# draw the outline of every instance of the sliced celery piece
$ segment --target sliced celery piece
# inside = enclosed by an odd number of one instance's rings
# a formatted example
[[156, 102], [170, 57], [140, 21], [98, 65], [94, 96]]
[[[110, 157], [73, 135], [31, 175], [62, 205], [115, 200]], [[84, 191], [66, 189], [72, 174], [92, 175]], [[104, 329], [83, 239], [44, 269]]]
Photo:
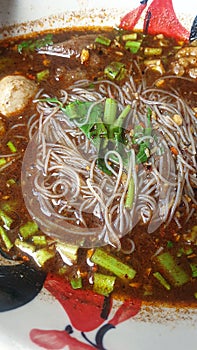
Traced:
[[103, 45], [108, 46], [111, 44], [111, 40], [109, 38], [102, 35], [98, 35], [98, 36], [95, 40], [95, 42]]
[[161, 284], [162, 285], [168, 290], [172, 289], [171, 288], [170, 284], [166, 281], [164, 277], [158, 272], [154, 272], [156, 273], [153, 273], [153, 275]]
[[39, 82], [40, 82], [47, 79], [49, 76], [49, 69], [44, 69], [46, 70], [41, 71], [36, 74], [37, 80]]
[[95, 273], [94, 276], [94, 281], [93, 290], [97, 293], [102, 295], [107, 296], [113, 291], [116, 278], [115, 276], [111, 276], [98, 273]]
[[136, 40], [137, 38], [137, 32], [133, 33], [131, 33], [122, 35], [122, 40], [126, 41], [131, 40]]
[[162, 54], [162, 48], [158, 47], [146, 47], [144, 50], [144, 55], [147, 56], [157, 56]]
[[140, 48], [141, 44], [141, 41], [132, 41], [128, 40], [127, 42], [126, 40], [125, 47], [125, 48], [130, 50], [130, 52], [134, 54], [138, 52]]
[[168, 252], [164, 252], [156, 256], [154, 259], [161, 273], [173, 286], [178, 287], [182, 286], [183, 285], [188, 282], [191, 278], [190, 274], [183, 269], [177, 262], [173, 256]]
[[17, 247], [24, 252], [30, 255], [31, 257], [35, 251], [36, 247], [32, 244], [24, 241], [21, 241], [18, 237], [15, 241], [15, 243], [14, 243], [16, 247]]
[[38, 230], [38, 226], [36, 222], [32, 221], [28, 221], [28, 222], [21, 226], [19, 230], [20, 233], [23, 238], [26, 239], [30, 237], [35, 234]]
[[8, 147], [12, 153], [16, 153], [17, 152], [17, 148], [16, 147], [13, 143], [12, 141], [8, 141], [7, 144]]
[[10, 240], [6, 232], [2, 226], [0, 226], [0, 235], [5, 245], [7, 250], [9, 251], [13, 246], [13, 244]]
[[72, 278], [70, 282], [73, 289], [78, 289], [82, 288], [82, 280], [81, 276], [79, 277]]
[[6, 228], [10, 229], [11, 225], [13, 221], [13, 219], [9, 216], [2, 210], [0, 210], [0, 217], [4, 224]]
[[71, 266], [73, 263], [77, 261], [78, 253], [77, 255], [79, 247], [75, 245], [68, 244], [60, 242], [57, 242], [55, 245], [56, 249], [60, 255], [62, 259], [66, 264]]
[[45, 245], [47, 244], [47, 240], [46, 236], [42, 235], [34, 235], [33, 237], [32, 235], [32, 240], [35, 245]]
[[194, 262], [194, 261], [190, 263], [190, 265], [192, 272], [192, 277], [196, 278], [197, 276], [197, 261]]
[[129, 279], [129, 280], [134, 278], [136, 274], [136, 271], [130, 266], [122, 262], [115, 257], [111, 255], [110, 255], [103, 250], [99, 248], [97, 248], [93, 254], [91, 258], [91, 261], [108, 270], [113, 273], [117, 276], [122, 279]]
[[48, 249], [50, 248], [43, 248], [41, 249], [40, 249], [34, 252], [33, 256], [36, 262], [40, 267], [44, 266], [44, 265], [47, 261], [51, 259], [55, 256], [55, 251], [53, 250]]

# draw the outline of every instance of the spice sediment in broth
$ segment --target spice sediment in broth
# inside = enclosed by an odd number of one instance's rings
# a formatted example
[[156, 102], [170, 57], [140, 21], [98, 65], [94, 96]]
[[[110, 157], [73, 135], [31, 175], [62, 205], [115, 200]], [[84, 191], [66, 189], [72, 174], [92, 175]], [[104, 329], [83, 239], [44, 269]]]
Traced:
[[[161, 35], [150, 36], [141, 33], [121, 31], [113, 29], [86, 29], [82, 30], [76, 29], [13, 40], [9, 43], [5, 41], [1, 44], [0, 75], [1, 80], [7, 76], [23, 76], [35, 84], [34, 101], [15, 113], [5, 115], [2, 110], [0, 122], [1, 152], [0, 164], [1, 168], [1, 191], [0, 206], [1, 228], [1, 251], [10, 255], [15, 259], [19, 257], [30, 260], [41, 268], [57, 273], [70, 280], [73, 288], [93, 288], [97, 293], [121, 297], [131, 295], [147, 301], [160, 301], [170, 303], [195, 303], [197, 292], [197, 267], [196, 172], [196, 163], [195, 144], [197, 136], [196, 117], [197, 110], [196, 79], [196, 64], [193, 58], [197, 48], [194, 43], [189, 45]], [[25, 206], [21, 190], [21, 171], [23, 156], [30, 138], [38, 131], [40, 114], [46, 117], [54, 110], [54, 122], [59, 116], [61, 124], [66, 108], [77, 101], [77, 105], [91, 107], [91, 98], [104, 113], [107, 99], [111, 104], [117, 103], [118, 117], [129, 104], [128, 115], [133, 111], [132, 119], [126, 119], [126, 126], [120, 128], [109, 137], [107, 147], [98, 150], [110, 152], [125, 159], [114, 140], [121, 136], [124, 143], [135, 159], [135, 170], [138, 177], [142, 181], [139, 194], [136, 200], [138, 211], [133, 212], [135, 225], [129, 219], [121, 238], [114, 238], [116, 214], [111, 225], [113, 233], [108, 236], [108, 244], [100, 248], [80, 248], [75, 245], [63, 243], [58, 239], [44, 234], [30, 216]], [[77, 209], [61, 206], [61, 215], [71, 219], [71, 223], [81, 228], [98, 228], [106, 222], [101, 210], [98, 214], [85, 212], [81, 220]], [[118, 164], [112, 162], [112, 169], [98, 163], [98, 173], [101, 178], [109, 177], [109, 183], [117, 183], [108, 170], [118, 173]], [[167, 196], [169, 206], [163, 214], [166, 220], [158, 223], [156, 213], [149, 210], [155, 203], [164, 203]], [[125, 196], [123, 213], [132, 210], [132, 181], [130, 181]], [[174, 160], [169, 168], [164, 173], [153, 167], [161, 155], [165, 161], [159, 165], [165, 167], [170, 158]], [[121, 176], [123, 190], [127, 179], [128, 169], [124, 164]], [[89, 150], [96, 148], [95, 137], [89, 140]], [[114, 213], [120, 202], [122, 197], [114, 198]], [[79, 145], [82, 139], [86, 140], [87, 134], [81, 133], [77, 141]], [[155, 184], [152, 175], [153, 169], [158, 176]], [[161, 181], [162, 187], [156, 192], [157, 181]], [[148, 234], [148, 226], [152, 218], [153, 227]], [[100, 279], [105, 277], [106, 285], [101, 287]], [[143, 194], [143, 187], [149, 188], [149, 193]], [[146, 144], [147, 137], [156, 143]], [[152, 181], [154, 188], [148, 187], [148, 181]], [[84, 96], [80, 93], [75, 89], [82, 89]], [[81, 180], [86, 181], [85, 171]], [[147, 124], [147, 117], [151, 119], [151, 124]], [[79, 133], [76, 123], [73, 128]], [[59, 205], [53, 201], [54, 209]], [[143, 207], [147, 200], [148, 209]], [[71, 140], [76, 137], [69, 133]], [[105, 127], [109, 123], [99, 123]], [[103, 143], [103, 133], [99, 138]], [[61, 192], [61, 188], [57, 187], [57, 193]], [[139, 134], [143, 141], [138, 142]], [[165, 173], [166, 180], [161, 180]], [[181, 198], [176, 198], [179, 191]], [[88, 164], [86, 171], [90, 171]]]

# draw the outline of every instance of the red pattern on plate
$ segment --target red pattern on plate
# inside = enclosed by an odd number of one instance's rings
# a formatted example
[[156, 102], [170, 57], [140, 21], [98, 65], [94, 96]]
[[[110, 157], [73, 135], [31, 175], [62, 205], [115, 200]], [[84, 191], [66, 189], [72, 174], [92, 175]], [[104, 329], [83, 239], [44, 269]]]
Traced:
[[86, 332], [93, 330], [99, 326], [104, 322], [104, 319], [100, 316], [103, 305], [104, 300], [104, 296], [95, 293], [89, 290], [82, 290], [78, 289], [74, 290], [71, 286], [65, 279], [61, 277], [56, 275], [48, 274], [44, 285], [47, 290], [59, 301], [68, 315], [72, 324], [74, 328], [81, 331]]
[[92, 350], [93, 348], [91, 345], [84, 343], [73, 337], [65, 331], [57, 330], [48, 330], [32, 329], [30, 333], [30, 337], [31, 341], [35, 343], [37, 345], [47, 350], [58, 350], [63, 349], [67, 345], [69, 350]]
[[[100, 331], [108, 325], [116, 326], [120, 323], [125, 321], [134, 316], [141, 310], [141, 300], [126, 299], [117, 310], [111, 320], [107, 321], [101, 318], [101, 314], [104, 301], [104, 297], [95, 293], [90, 290], [73, 290], [69, 283], [63, 278], [59, 276], [51, 274], [48, 274], [44, 286], [61, 304], [71, 320], [72, 327], [84, 333], [93, 330], [97, 330], [97, 339]], [[34, 328], [30, 332], [30, 339], [37, 345], [45, 349], [52, 350], [56, 350], [63, 349], [66, 345], [71, 350], [89, 350], [95, 347], [99, 348], [97, 343], [93, 346], [86, 343], [82, 342], [65, 330], [43, 330]], [[105, 321], [107, 323], [99, 329], [98, 327], [102, 325]], [[111, 302], [109, 313], [112, 307], [112, 303]], [[105, 333], [103, 333], [102, 338], [103, 338]]]
[[[169, 37], [172, 37], [178, 40], [188, 40], [190, 34], [188, 30], [182, 26], [175, 13], [172, 0], [153, 0], [148, 9], [145, 16], [144, 23], [144, 31], [152, 34], [156, 34], [161, 33]], [[121, 20], [120, 24], [120, 28], [129, 30], [133, 30], [146, 6], [146, 4], [141, 4], [139, 7], [125, 15]]]
[[147, 3], [143, 4], [140, 4], [140, 6], [126, 14], [121, 20], [120, 25], [119, 27], [126, 30], [130, 30], [134, 29], [134, 28], [139, 20], [141, 15], [145, 9], [147, 5]]

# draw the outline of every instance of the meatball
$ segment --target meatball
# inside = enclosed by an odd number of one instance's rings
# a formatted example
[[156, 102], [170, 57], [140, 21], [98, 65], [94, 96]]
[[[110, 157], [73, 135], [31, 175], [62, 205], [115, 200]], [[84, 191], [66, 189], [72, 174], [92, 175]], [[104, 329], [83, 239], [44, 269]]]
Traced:
[[37, 86], [35, 82], [30, 80], [23, 76], [17, 75], [11, 75], [3, 78], [0, 82], [0, 92], [1, 90], [0, 99], [0, 111], [4, 116], [8, 117], [13, 116], [22, 111], [28, 104], [30, 99], [32, 99], [35, 95], [37, 90]]

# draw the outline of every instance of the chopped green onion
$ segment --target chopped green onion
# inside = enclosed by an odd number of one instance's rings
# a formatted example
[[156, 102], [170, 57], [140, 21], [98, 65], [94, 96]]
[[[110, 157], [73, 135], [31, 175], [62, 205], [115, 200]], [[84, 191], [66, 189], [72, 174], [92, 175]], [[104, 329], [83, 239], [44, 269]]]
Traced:
[[2, 166], [6, 164], [6, 159], [4, 158], [0, 158], [0, 166]]
[[60, 267], [58, 271], [59, 276], [60, 275], [64, 275], [67, 271], [68, 267], [64, 265], [65, 266]]
[[7, 180], [6, 183], [8, 186], [12, 186], [12, 185], [16, 184], [16, 181], [13, 179], [11, 178]]
[[0, 235], [4, 243], [7, 250], [9, 251], [13, 246], [13, 244], [10, 240], [6, 232], [2, 226], [0, 226]]
[[196, 278], [197, 276], [197, 261], [194, 261], [190, 263], [190, 265], [192, 273], [192, 277]]
[[78, 255], [78, 251], [79, 247], [75, 245], [67, 244], [68, 243], [57, 242], [55, 245], [56, 249], [60, 255], [62, 259], [67, 265], [71, 265], [77, 261]]
[[40, 82], [47, 79], [49, 76], [49, 69], [44, 69], [46, 70], [41, 71], [36, 74], [37, 81]]
[[177, 257], [181, 257], [183, 255], [191, 255], [193, 253], [193, 249], [189, 246], [184, 246], [186, 247], [181, 247], [177, 253]]
[[171, 288], [170, 284], [166, 281], [164, 277], [158, 272], [154, 272], [156, 273], [153, 273], [153, 276], [159, 281], [162, 286], [163, 286], [168, 290], [172, 289]]
[[135, 32], [136, 33], [131, 33], [122, 35], [122, 40], [125, 41], [132, 40], [136, 40], [137, 38], [137, 33]]
[[178, 287], [182, 286], [183, 285], [189, 281], [191, 277], [189, 273], [180, 266], [172, 255], [168, 252], [164, 252], [154, 257], [154, 259], [156, 263], [162, 274], [173, 286]]
[[42, 235], [34, 235], [33, 237], [32, 235], [32, 240], [35, 245], [46, 245], [47, 243], [47, 241], [46, 236]]
[[144, 50], [144, 55], [147, 56], [158, 56], [162, 54], [162, 48], [158, 48], [154, 47], [156, 48], [150, 47], [146, 47]]
[[49, 46], [47, 45], [52, 45], [53, 43], [52, 39], [53, 35], [49, 33], [44, 37], [40, 39], [33, 40], [29, 40], [21, 42], [18, 46], [17, 48], [19, 53], [26, 52], [31, 52], [42, 47]]
[[15, 146], [12, 141], [8, 141], [7, 144], [7, 145], [12, 153], [16, 153], [17, 152], [17, 148]]
[[10, 213], [15, 210], [17, 205], [17, 201], [13, 200], [10, 200], [5, 202], [3, 201], [0, 205], [1, 209], [6, 212], [9, 213]]
[[125, 48], [130, 50], [131, 53], [136, 54], [139, 50], [141, 45], [141, 41], [132, 41], [128, 40], [127, 42], [126, 40], [125, 47]]
[[78, 289], [82, 288], [82, 277], [80, 276], [81, 277], [76, 277], [71, 279], [70, 282], [73, 289]]
[[125, 208], [130, 209], [132, 208], [134, 199], [135, 187], [133, 177], [131, 176], [129, 183], [129, 184], [126, 196], [125, 203]]
[[31, 256], [32, 256], [36, 249], [35, 245], [32, 244], [21, 240], [18, 238], [17, 238], [14, 243], [15, 246], [24, 252], [30, 255]]
[[40, 267], [44, 266], [45, 263], [49, 260], [53, 258], [54, 258], [55, 254], [54, 250], [50, 250], [49, 248], [43, 248], [41, 249], [40, 249], [34, 252], [33, 256], [36, 262]]
[[13, 219], [9, 216], [2, 210], [0, 210], [0, 218], [3, 222], [6, 228], [9, 229], [10, 229], [12, 222], [13, 224]]
[[104, 69], [104, 73], [109, 79], [114, 80], [120, 80], [124, 78], [126, 73], [125, 65], [123, 63], [114, 61], [110, 64]]
[[111, 276], [98, 273], [94, 273], [94, 278], [93, 291], [97, 293], [105, 296], [109, 296], [109, 294], [113, 291], [115, 282], [116, 281], [116, 277], [115, 276]]
[[19, 228], [19, 231], [21, 235], [24, 239], [26, 239], [30, 237], [36, 233], [37, 231], [38, 233], [38, 226], [36, 222], [32, 221], [29, 221], [23, 225]]
[[94, 252], [91, 258], [92, 262], [93, 262], [115, 274], [117, 276], [122, 279], [132, 279], [135, 277], [136, 271], [130, 266], [122, 262], [115, 257], [111, 255], [110, 255], [103, 250], [99, 248], [97, 248]]
[[108, 46], [111, 44], [111, 40], [108, 38], [104, 36], [100, 35], [98, 35], [98, 36], [95, 40], [95, 42], [103, 45]]

